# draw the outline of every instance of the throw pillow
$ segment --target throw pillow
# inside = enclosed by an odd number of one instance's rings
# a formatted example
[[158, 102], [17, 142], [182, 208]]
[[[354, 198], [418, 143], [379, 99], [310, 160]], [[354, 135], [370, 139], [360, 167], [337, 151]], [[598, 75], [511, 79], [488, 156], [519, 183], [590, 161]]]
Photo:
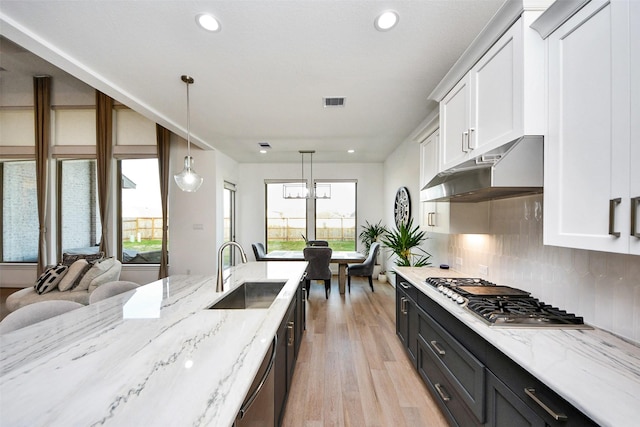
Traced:
[[84, 276], [93, 266], [97, 261], [91, 261], [84, 265], [82, 271], [78, 274], [76, 278], [72, 284], [70, 290], [75, 290], [78, 286], [81, 280]]
[[69, 267], [61, 265], [56, 265], [58, 266], [51, 267], [44, 271], [37, 280], [34, 286], [36, 292], [41, 295], [51, 291], [56, 287], [67, 271]]
[[110, 257], [96, 262], [82, 278], [79, 283], [74, 290], [88, 290], [90, 283], [96, 278], [100, 276], [106, 272], [113, 267], [116, 261], [114, 257]]
[[72, 254], [64, 253], [63, 258], [62, 265], [70, 266], [76, 261], [80, 259], [84, 259], [91, 263], [101, 259], [105, 256], [103, 252], [99, 252], [95, 254]]
[[86, 259], [79, 259], [70, 265], [67, 272], [62, 279], [58, 284], [58, 289], [61, 291], [65, 291], [70, 290], [78, 278], [83, 274], [89, 269], [85, 269], [89, 264]]

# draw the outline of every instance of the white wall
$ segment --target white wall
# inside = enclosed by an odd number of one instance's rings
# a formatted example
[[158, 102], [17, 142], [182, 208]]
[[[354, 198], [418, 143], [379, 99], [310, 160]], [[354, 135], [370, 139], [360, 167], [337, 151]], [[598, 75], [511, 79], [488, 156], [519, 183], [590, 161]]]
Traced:
[[[223, 197], [224, 179], [233, 182], [237, 180], [237, 163], [222, 153], [215, 151], [203, 151], [192, 148], [192, 156], [195, 162], [194, 168], [204, 179], [202, 186], [196, 193], [181, 192], [173, 182], [171, 182], [169, 216], [169, 274], [215, 275], [217, 267], [217, 250], [223, 239]], [[174, 171], [182, 170], [187, 145], [172, 142], [171, 165]]]
[[[383, 219], [388, 228], [395, 229], [394, 212], [393, 210], [396, 192], [400, 187], [407, 187], [411, 202], [411, 214], [414, 226], [420, 224], [419, 211], [419, 187], [420, 149], [419, 144], [410, 138], [398, 146], [385, 162], [384, 169], [385, 180], [384, 185], [384, 193], [385, 215]], [[448, 235], [427, 233], [427, 241], [420, 247], [432, 255], [430, 261], [432, 265], [439, 265], [443, 263], [448, 263], [448, 255], [446, 250], [448, 242]], [[394, 264], [392, 259], [385, 252], [386, 267], [389, 271]]]

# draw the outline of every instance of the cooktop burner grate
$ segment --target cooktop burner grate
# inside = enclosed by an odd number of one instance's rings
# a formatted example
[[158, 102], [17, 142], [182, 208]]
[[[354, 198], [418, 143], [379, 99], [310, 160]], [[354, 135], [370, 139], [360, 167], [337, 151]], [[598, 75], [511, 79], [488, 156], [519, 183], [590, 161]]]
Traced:
[[526, 327], [542, 327], [591, 328], [584, 324], [583, 318], [540, 301], [525, 291], [505, 286], [499, 286], [486, 280], [477, 278], [447, 278], [429, 277], [425, 281], [453, 301], [463, 306], [491, 326]]

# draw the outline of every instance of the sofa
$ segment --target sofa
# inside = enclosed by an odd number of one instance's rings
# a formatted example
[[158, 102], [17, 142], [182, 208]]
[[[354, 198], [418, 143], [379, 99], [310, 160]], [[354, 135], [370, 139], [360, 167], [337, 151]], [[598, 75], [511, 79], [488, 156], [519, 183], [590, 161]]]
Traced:
[[[72, 263], [70, 258], [66, 258], [60, 265], [50, 268], [40, 276], [34, 286], [17, 291], [8, 296], [6, 300], [6, 307], [11, 312], [30, 304], [43, 301], [60, 300], [66, 300], [88, 305], [90, 296], [100, 285], [110, 282], [119, 280], [122, 267], [121, 262], [114, 258], [107, 258], [88, 261], [84, 258], [75, 256]], [[42, 286], [42, 281], [47, 281], [50, 287]], [[55, 274], [64, 270], [62, 277]]]

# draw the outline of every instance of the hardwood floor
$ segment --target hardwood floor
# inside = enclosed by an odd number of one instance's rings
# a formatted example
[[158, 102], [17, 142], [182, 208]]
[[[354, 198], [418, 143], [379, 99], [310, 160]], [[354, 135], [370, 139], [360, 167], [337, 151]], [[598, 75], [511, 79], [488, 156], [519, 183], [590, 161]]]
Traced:
[[375, 293], [371, 292], [366, 279], [352, 278], [351, 294], [340, 295], [335, 278], [328, 301], [324, 296], [324, 286], [313, 281], [307, 305], [307, 327], [300, 350], [282, 426], [289, 427], [310, 426], [395, 426], [444, 426], [448, 425], [405, 353], [395, 331], [395, 289], [387, 283], [383, 284], [374, 281]]

